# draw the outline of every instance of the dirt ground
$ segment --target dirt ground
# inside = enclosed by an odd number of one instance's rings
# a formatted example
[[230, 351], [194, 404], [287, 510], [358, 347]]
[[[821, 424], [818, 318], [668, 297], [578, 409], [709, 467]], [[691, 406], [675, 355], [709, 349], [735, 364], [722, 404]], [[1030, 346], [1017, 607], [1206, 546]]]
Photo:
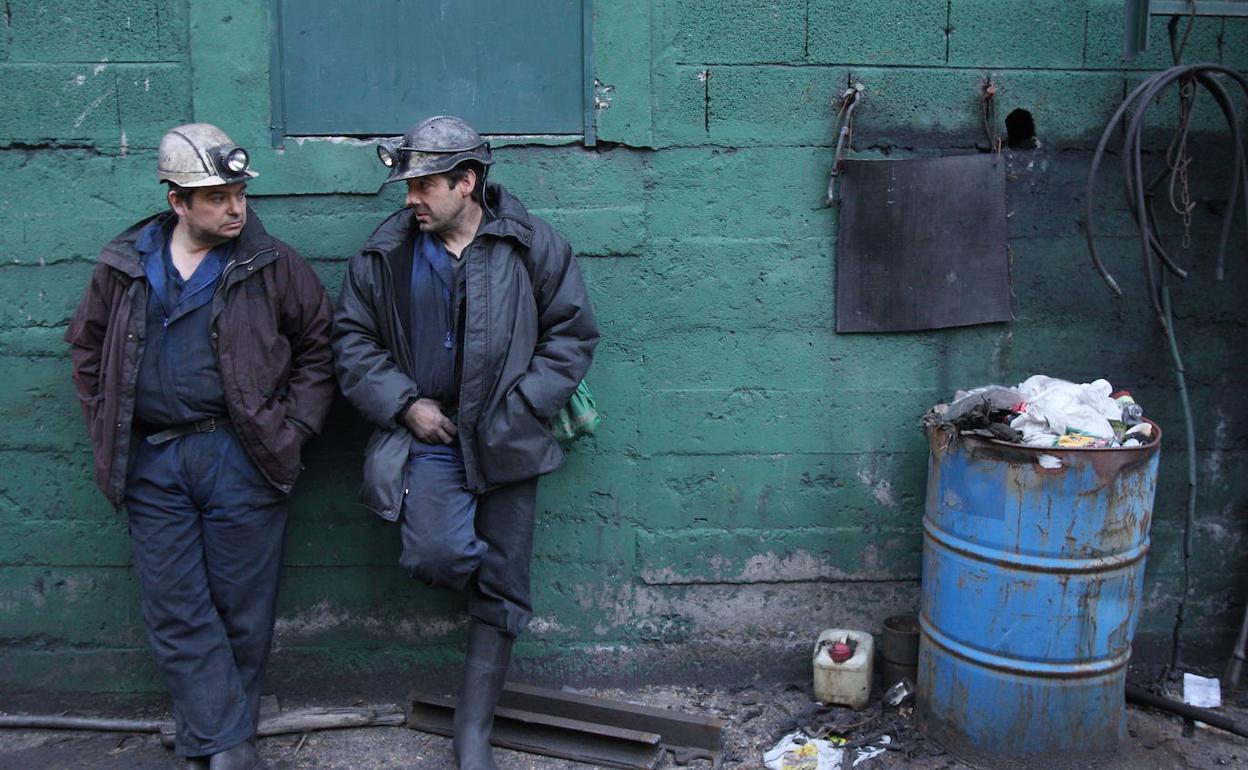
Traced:
[[[630, 690], [586, 690], [588, 694], [722, 718], [726, 722], [722, 767], [728, 770], [763, 769], [762, 754], [812, 709], [808, 683], [727, 689], [659, 686]], [[273, 770], [449, 770], [454, 767], [449, 739], [398, 727], [334, 730], [261, 739], [259, 748]], [[166, 770], [182, 767], [155, 735], [0, 729], [0, 770]], [[1181, 719], [1154, 710], [1129, 707], [1130, 740], [1116, 758], [1085, 765], [1108, 770], [1167, 770], [1171, 768], [1248, 768], [1248, 740], [1211, 728], [1186, 726]], [[847, 737], [894, 728], [894, 749], [855, 765], [862, 770], [965, 770], [999, 770], [990, 766], [965, 764], [920, 734], [914, 726], [912, 708], [884, 709], [876, 703], [861, 712], [835, 710], [818, 715], [841, 725], [868, 722]], [[38, 709], [39, 697], [6, 698], [4, 709], [9, 713], [44, 713], [150, 719], [167, 717], [162, 704], [150, 702], [98, 702], [73, 708]], [[497, 750], [501, 770], [582, 770], [592, 765], [509, 751]], [[1248, 722], [1248, 694], [1231, 695], [1222, 712]], [[282, 704], [286, 709], [306, 705], [365, 705], [303, 701]], [[668, 753], [659, 768], [676, 768], [675, 759]], [[709, 761], [693, 760], [687, 768], [712, 768]]]

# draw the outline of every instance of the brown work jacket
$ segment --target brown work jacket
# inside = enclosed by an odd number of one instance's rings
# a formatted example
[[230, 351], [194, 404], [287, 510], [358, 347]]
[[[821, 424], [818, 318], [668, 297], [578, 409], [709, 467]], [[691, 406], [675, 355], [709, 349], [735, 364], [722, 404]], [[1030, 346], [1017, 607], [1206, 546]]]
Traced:
[[[306, 440], [321, 429], [335, 390], [330, 339], [332, 312], [327, 293], [310, 266], [290, 246], [270, 236], [251, 210], [212, 299], [211, 333], [229, 416], [243, 447], [269, 482], [283, 492], [290, 492], [301, 468], [300, 451]], [[71, 347], [74, 381], [92, 441], [97, 485], [115, 506], [123, 502], [132, 434], [136, 381], [144, 347], [145, 317], [149, 287], [135, 242], [151, 221], [176, 215], [165, 211], [136, 223], [104, 247], [64, 337]]]

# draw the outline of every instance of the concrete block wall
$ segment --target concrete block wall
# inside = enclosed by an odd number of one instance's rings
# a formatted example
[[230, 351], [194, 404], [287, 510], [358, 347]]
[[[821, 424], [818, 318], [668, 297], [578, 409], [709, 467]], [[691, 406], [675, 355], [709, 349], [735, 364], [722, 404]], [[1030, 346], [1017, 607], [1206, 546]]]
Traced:
[[[884, 615], [917, 608], [926, 451], [917, 416], [961, 386], [1018, 381], [1035, 372], [1126, 386], [1167, 430], [1140, 644], [1161, 651], [1179, 595], [1184, 484], [1180, 418], [1167, 351], [1144, 299], [1131, 227], [1111, 168], [1097, 203], [1102, 246], [1128, 297], [1115, 301], [1090, 269], [1080, 227], [1087, 165], [1101, 129], [1131, 83], [1163, 64], [1164, 23], [1155, 22], [1150, 53], [1130, 66], [1120, 60], [1122, 2], [749, 0], [622, 0], [596, 3], [597, 147], [508, 139], [493, 175], [568, 235], [580, 254], [605, 335], [590, 381], [604, 416], [602, 431], [542, 485], [534, 566], [536, 622], [518, 647], [519, 668], [528, 678], [564, 682], [803, 676], [813, 636], [832, 624], [877, 629]], [[252, 186], [254, 208], [270, 230], [305, 253], [334, 295], [347, 257], [401, 200], [398, 191], [373, 192], [381, 176], [368, 143], [338, 138], [292, 140], [267, 148], [268, 55], [264, 4], [235, 0], [106, 0], [54, 3], [8, 0], [0, 37], [0, 319], [0, 645], [0, 687], [158, 691], [138, 614], [124, 516], [111, 510], [91, 484], [90, 457], [60, 336], [103, 241], [162, 204], [153, 173], [158, 137], [175, 123], [210, 119], [252, 148], [261, 177]], [[1014, 322], [908, 335], [835, 334], [836, 211], [822, 205], [834, 144], [835, 100], [850, 81], [866, 86], [852, 147], [855, 158], [929, 156], [986, 148], [979, 92], [989, 77], [1000, 89], [999, 121], [1015, 108], [1030, 111], [1041, 147], [1007, 151]], [[306, 456], [307, 470], [293, 500], [273, 670], [277, 686], [316, 686], [340, 676], [446, 671], [462, 640], [462, 603], [412, 583], [397, 566], [397, 533], [355, 504], [366, 426], [342, 403]], [[1248, 267], [1232, 257], [1225, 282], [1214, 282], [1211, 254], [1227, 139], [1205, 104], [1198, 164], [1190, 279], [1174, 289], [1197, 417], [1200, 510], [1188, 628], [1212, 652], [1227, 642], [1244, 604], [1245, 427], [1242, 296]], [[1248, 24], [1199, 19], [1184, 58], [1248, 65]], [[1169, 119], [1158, 109], [1156, 148]]]

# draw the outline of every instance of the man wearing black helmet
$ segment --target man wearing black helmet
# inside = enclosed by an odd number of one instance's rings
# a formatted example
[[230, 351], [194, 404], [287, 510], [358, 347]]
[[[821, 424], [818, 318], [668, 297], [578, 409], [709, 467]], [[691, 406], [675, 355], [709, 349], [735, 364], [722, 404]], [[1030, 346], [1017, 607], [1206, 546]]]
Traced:
[[406, 207], [384, 221], [350, 262], [336, 314], [333, 339], [339, 384], [347, 397], [376, 428], [366, 450], [362, 500], [385, 520], [401, 520], [402, 564], [416, 579], [466, 593], [470, 620], [464, 676], [454, 722], [454, 750], [459, 770], [494, 770], [489, 740], [494, 708], [504, 681], [513, 640], [531, 620], [529, 569], [537, 478], [556, 469], [564, 458], [549, 423], [573, 393], [590, 364], [599, 334], [579, 268], [567, 241], [500, 186], [484, 182], [493, 154], [478, 133], [457, 117], [435, 116], [418, 123], [400, 140], [383, 141], [378, 151], [390, 172], [386, 182], [406, 181]]
[[106, 245], [65, 335], [72, 348], [75, 382], [93, 444], [97, 483], [111, 503], [126, 506], [143, 613], [153, 653], [173, 699], [177, 750], [189, 767], [201, 770], [251, 770], [263, 767], [254, 745], [262, 677], [272, 635], [288, 496], [299, 472], [301, 445], [319, 430], [334, 394], [328, 296], [311, 269], [289, 246], [269, 236], [246, 204], [246, 182], [253, 176], [246, 153], [214, 125], [182, 125], [166, 133], [159, 146], [158, 179], [169, 184], [168, 209], [135, 224]]

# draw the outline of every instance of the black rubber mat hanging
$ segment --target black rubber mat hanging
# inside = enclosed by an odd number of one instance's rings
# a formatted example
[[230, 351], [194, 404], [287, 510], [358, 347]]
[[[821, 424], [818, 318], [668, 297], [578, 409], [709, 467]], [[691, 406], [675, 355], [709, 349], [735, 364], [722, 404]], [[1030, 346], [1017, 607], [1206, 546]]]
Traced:
[[923, 330], [1011, 320], [1010, 275], [1006, 233], [1004, 165], [996, 117], [997, 86], [989, 78], [981, 89], [983, 120], [991, 153], [915, 160], [844, 160], [853, 140], [853, 115], [868, 93], [864, 83], [851, 81], [839, 100], [836, 153], [827, 188], [827, 205], [840, 204], [837, 274], [837, 332], [877, 332]]
[[996, 153], [913, 160], [844, 160], [839, 166], [840, 202], [837, 272], [837, 332], [887, 332], [944, 328], [1011, 320], [1010, 281], [1006, 231], [1004, 159]]

